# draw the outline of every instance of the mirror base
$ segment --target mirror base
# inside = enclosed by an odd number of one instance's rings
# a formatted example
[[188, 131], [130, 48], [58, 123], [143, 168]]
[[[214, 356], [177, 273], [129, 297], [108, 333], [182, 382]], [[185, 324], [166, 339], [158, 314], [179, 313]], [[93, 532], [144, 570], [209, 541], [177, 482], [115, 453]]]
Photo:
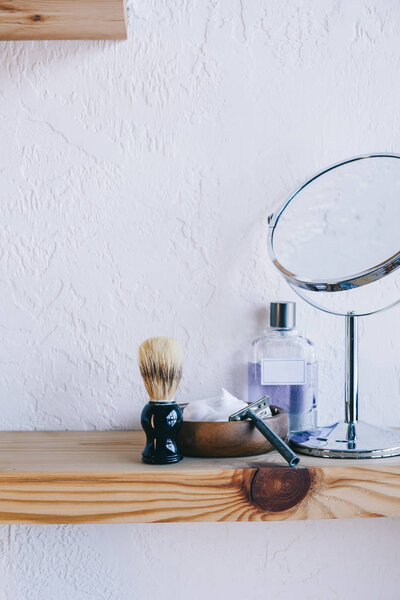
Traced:
[[358, 459], [363, 458], [381, 458], [400, 455], [400, 432], [387, 428], [379, 427], [360, 421], [349, 423], [343, 421], [327, 427], [323, 427], [310, 431], [296, 432], [290, 436], [290, 446], [299, 453], [328, 458]]

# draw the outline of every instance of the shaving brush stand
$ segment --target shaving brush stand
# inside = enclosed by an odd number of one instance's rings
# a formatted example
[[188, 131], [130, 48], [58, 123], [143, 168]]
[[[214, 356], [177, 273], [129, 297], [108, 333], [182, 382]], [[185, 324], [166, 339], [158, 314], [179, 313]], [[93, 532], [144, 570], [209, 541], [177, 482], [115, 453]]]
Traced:
[[154, 402], [150, 401], [143, 409], [141, 416], [141, 424], [146, 435], [146, 444], [142, 454], [142, 460], [147, 463], [154, 464], [165, 464], [174, 463], [180, 461], [183, 457], [178, 448], [176, 440], [183, 421], [182, 411], [175, 402]]

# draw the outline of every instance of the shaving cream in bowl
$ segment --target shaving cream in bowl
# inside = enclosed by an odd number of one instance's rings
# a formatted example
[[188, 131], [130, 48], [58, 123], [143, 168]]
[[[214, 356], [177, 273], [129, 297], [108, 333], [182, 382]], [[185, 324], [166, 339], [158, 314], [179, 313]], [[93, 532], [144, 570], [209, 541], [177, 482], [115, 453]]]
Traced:
[[[183, 414], [184, 419], [179, 436], [179, 445], [184, 455], [198, 457], [233, 457], [257, 455], [273, 450], [272, 446], [256, 428], [251, 421], [228, 421], [230, 415], [246, 407], [246, 403], [232, 395], [223, 388], [218, 396], [192, 402], [184, 407]], [[288, 431], [288, 422], [286, 412], [271, 406], [273, 416], [268, 418], [268, 424], [280, 437], [285, 438]]]

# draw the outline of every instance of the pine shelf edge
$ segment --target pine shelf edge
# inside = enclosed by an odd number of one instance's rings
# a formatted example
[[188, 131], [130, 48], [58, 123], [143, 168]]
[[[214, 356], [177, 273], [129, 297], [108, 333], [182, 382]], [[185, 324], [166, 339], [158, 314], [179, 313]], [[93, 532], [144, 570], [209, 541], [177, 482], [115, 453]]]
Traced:
[[126, 0], [0, 0], [0, 41], [53, 40], [122, 40], [127, 39], [127, 17]]
[[141, 431], [0, 431], [0, 523], [129, 523], [255, 521], [275, 521], [400, 516], [400, 457], [368, 460], [338, 460], [303, 457], [298, 468], [289, 468], [275, 452], [255, 457], [232, 459], [203, 459], [187, 458], [173, 465], [161, 466], [145, 465], [139, 460], [145, 437]]

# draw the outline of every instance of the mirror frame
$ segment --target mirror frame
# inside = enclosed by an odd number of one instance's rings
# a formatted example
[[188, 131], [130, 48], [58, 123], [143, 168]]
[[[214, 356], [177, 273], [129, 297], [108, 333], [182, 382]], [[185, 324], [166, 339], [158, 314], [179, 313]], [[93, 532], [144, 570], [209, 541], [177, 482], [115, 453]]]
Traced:
[[400, 250], [396, 253], [386, 260], [370, 268], [358, 273], [333, 280], [317, 281], [301, 278], [287, 269], [277, 260], [274, 249], [274, 238], [275, 230], [280, 218], [287, 207], [294, 198], [305, 188], [310, 184], [323, 175], [335, 169], [347, 164], [358, 161], [371, 158], [389, 158], [400, 159], [400, 155], [387, 153], [373, 153], [355, 157], [335, 164], [318, 173], [308, 180], [294, 192], [286, 202], [274, 213], [268, 217], [268, 251], [272, 262], [289, 284], [293, 286], [315, 292], [334, 292], [350, 290], [379, 280], [394, 271], [400, 267]]

